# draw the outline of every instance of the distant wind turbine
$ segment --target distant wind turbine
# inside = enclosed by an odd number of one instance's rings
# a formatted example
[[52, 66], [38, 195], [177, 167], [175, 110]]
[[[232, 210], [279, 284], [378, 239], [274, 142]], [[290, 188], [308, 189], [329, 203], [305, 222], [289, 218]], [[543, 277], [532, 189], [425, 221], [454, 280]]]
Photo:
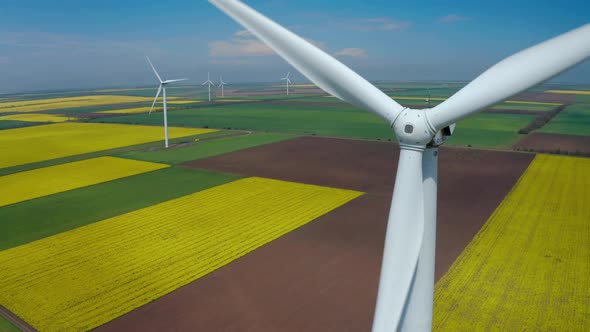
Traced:
[[220, 78], [220, 83], [218, 87], [222, 88], [221, 89], [221, 96], [224, 97], [224, 85], [227, 85], [227, 83], [223, 82], [222, 77], [221, 75]]
[[281, 80], [285, 80], [286, 82], [286, 93], [288, 97], [289, 94], [289, 85], [291, 82], [289, 78], [290, 72], [288, 72], [286, 76], [283, 78], [281, 78]]
[[208, 99], [210, 103], [211, 101], [211, 85], [215, 86], [215, 85], [210, 79], [210, 74], [208, 71], [208, 80], [201, 84], [203, 85], [208, 84], [208, 92], [209, 94]]
[[168, 138], [167, 112], [167, 104], [166, 85], [175, 82], [187, 80], [186, 78], [182, 79], [162, 80], [149, 58], [146, 56], [148, 62], [159, 81], [159, 87], [153, 103], [150, 109], [149, 113], [150, 115], [158, 98], [161, 91], [163, 91], [163, 110], [164, 118], [165, 140], [165, 147], [167, 148], [169, 147]]

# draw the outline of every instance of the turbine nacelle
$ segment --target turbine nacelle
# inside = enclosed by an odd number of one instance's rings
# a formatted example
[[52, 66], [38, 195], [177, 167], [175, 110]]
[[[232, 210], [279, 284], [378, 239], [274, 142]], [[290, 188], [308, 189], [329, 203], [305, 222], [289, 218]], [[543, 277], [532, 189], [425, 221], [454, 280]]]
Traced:
[[398, 116], [395, 120], [392, 127], [393, 127], [395, 134], [400, 144], [405, 146], [424, 147], [431, 142], [436, 133], [429, 125], [428, 123], [426, 111], [421, 109], [415, 109], [405, 108]]

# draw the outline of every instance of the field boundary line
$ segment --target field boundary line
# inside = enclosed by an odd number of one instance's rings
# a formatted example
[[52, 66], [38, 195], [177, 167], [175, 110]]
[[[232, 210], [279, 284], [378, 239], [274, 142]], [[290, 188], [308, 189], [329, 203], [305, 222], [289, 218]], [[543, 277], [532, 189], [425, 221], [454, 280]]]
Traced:
[[33, 327], [29, 324], [27, 323], [15, 314], [13, 313], [5, 307], [1, 305], [0, 306], [0, 315], [14, 325], [19, 329], [24, 332], [38, 332], [38, 330]]

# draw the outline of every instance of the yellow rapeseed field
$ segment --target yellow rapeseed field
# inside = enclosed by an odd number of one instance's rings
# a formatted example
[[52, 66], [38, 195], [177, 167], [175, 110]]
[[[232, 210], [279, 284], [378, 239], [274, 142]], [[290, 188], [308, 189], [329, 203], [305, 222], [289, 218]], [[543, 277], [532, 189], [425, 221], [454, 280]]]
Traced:
[[33, 113], [31, 114], [17, 114], [4, 116], [0, 116], [0, 121], [5, 120], [13, 120], [31, 122], [64, 122], [70, 120], [70, 118], [63, 116], [48, 114]]
[[275, 239], [360, 196], [359, 192], [259, 178], [247, 178], [145, 208], [24, 245], [0, 252], [0, 303], [41, 331], [87, 330], [96, 327], [164, 295], [213, 271]]
[[[145, 102], [150, 102], [154, 99], [151, 97], [127, 96], [121, 95], [90, 95], [86, 96], [70, 97], [20, 101], [0, 102], [0, 113], [13, 112], [30, 112], [83, 107], [128, 103]], [[177, 97], [168, 97], [173, 100]]]
[[587, 331], [590, 326], [590, 203], [590, 159], [542, 155], [537, 155], [520, 180], [446, 274], [436, 285], [433, 330], [446, 331]]
[[91, 185], [125, 177], [168, 167], [168, 165], [111, 157], [100, 157], [91, 159], [42, 168], [21, 172], [0, 177], [0, 187], [5, 194], [0, 196], [0, 206], [6, 205], [35, 198]]
[[[171, 104], [182, 104], [195, 103], [199, 103], [203, 101], [197, 100], [193, 100], [179, 99], [177, 100], [168, 100], [168, 103]], [[170, 99], [170, 97], [167, 98]]]
[[590, 91], [584, 90], [546, 90], [543, 92], [547, 93], [564, 94], [588, 95], [590, 95]]
[[[0, 168], [20, 165], [80, 154], [163, 140], [163, 127], [114, 124], [82, 123], [66, 122], [55, 124], [4, 130], [0, 130]], [[201, 134], [216, 131], [211, 129], [181, 128], [169, 128], [169, 137], [173, 138]]]
[[[103, 111], [96, 112], [99, 113], [120, 114], [124, 114], [143, 113], [147, 113], [149, 112], [151, 107], [140, 107], [136, 108], [119, 109]], [[151, 112], [158, 112], [162, 111], [162, 107], [154, 107], [153, 111]]]

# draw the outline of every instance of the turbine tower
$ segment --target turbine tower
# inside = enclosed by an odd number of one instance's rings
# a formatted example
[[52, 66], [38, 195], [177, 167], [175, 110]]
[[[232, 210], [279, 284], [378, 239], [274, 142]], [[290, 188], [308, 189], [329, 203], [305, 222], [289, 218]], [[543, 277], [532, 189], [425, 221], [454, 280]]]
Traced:
[[289, 93], [289, 85], [291, 82], [289, 78], [290, 72], [288, 72], [284, 78], [281, 78], [281, 80], [285, 80], [286, 82], [286, 94], [288, 97]]
[[212, 84], [214, 87], [215, 85], [210, 79], [210, 74], [208, 71], [208, 80], [201, 84], [203, 85], [207, 84], [208, 86], [208, 101], [211, 102], [211, 88]]
[[218, 87], [221, 88], [221, 96], [224, 97], [224, 85], [227, 85], [227, 83], [223, 82], [222, 77], [221, 75], [220, 77], [220, 83]]
[[171, 83], [181, 81], [187, 80], [186, 78], [182, 79], [162, 80], [160, 76], [153, 65], [150, 59], [146, 56], [147, 60], [151, 67], [159, 82], [160, 83], [153, 103], [150, 109], [149, 114], [150, 116], [161, 91], [163, 94], [163, 108], [164, 120], [165, 142], [165, 148], [169, 147], [168, 135], [167, 112], [167, 101], [166, 86]]
[[432, 327], [436, 223], [438, 147], [453, 133], [454, 123], [475, 113], [553, 77], [590, 57], [590, 23], [582, 26], [517, 53], [494, 65], [452, 96], [433, 108], [425, 109], [411, 109], [402, 106], [339, 61], [300, 37], [237, 0], [208, 0], [213, 4], [249, 30], [316, 85], [337, 98], [378, 115], [393, 129], [400, 146], [400, 154], [385, 238], [384, 250], [372, 330], [376, 332], [395, 331], [430, 331]]

